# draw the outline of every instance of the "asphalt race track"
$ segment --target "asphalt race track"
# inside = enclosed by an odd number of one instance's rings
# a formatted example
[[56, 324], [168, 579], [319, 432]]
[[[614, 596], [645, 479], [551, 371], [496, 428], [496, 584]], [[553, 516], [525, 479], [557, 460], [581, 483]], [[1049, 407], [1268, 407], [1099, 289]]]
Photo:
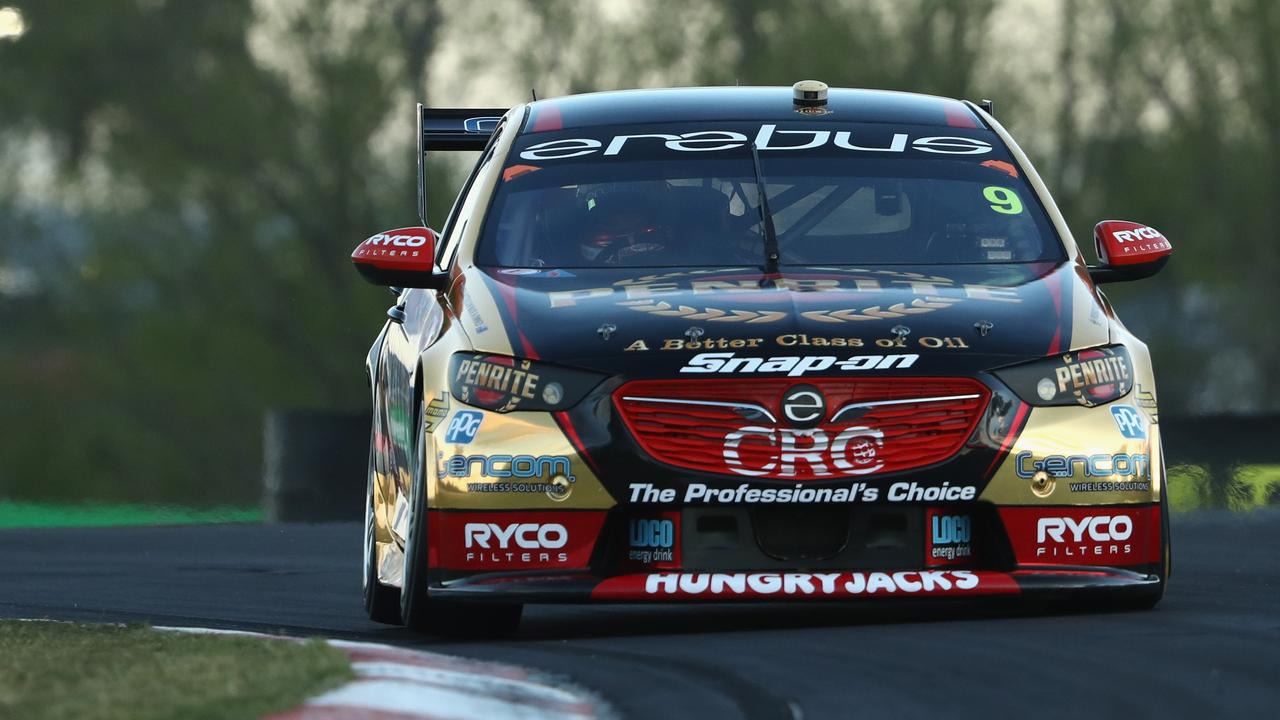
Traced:
[[1276, 716], [1280, 691], [1280, 511], [1245, 514], [1203, 513], [1174, 517], [1174, 579], [1163, 604], [1148, 612], [1048, 614], [1016, 605], [945, 601], [895, 605], [874, 602], [840, 605], [533, 606], [527, 610], [520, 635], [507, 641], [476, 643], [450, 641], [369, 623], [361, 608], [359, 580], [360, 527], [355, 524], [0, 531], [0, 615], [242, 628], [365, 639], [535, 667], [569, 678], [604, 695], [625, 717], [810, 718], [867, 716], [1152, 717]]

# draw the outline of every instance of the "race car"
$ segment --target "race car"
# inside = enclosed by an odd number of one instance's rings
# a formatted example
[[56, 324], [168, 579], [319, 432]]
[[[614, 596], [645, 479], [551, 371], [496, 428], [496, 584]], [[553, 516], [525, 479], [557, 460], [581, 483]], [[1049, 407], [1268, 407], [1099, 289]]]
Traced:
[[[364, 542], [364, 602], [372, 620], [434, 632], [497, 633], [513, 631], [529, 602], [842, 601], [955, 596], [1025, 596], [1121, 607], [1150, 607], [1160, 600], [1171, 571], [1170, 538], [1155, 384], [1148, 348], [1119, 321], [1100, 285], [1151, 276], [1173, 251], [1163, 234], [1137, 222], [1103, 221], [1094, 228], [1097, 263], [1089, 266], [1038, 173], [986, 104], [897, 92], [841, 89], [805, 80], [791, 88], [699, 88], [603, 92], [534, 101], [508, 109], [418, 109], [419, 213], [424, 224], [371, 235], [351, 255], [358, 272], [398, 297], [366, 360], [373, 409]], [[425, 156], [437, 150], [481, 152], [440, 232], [427, 229]]]

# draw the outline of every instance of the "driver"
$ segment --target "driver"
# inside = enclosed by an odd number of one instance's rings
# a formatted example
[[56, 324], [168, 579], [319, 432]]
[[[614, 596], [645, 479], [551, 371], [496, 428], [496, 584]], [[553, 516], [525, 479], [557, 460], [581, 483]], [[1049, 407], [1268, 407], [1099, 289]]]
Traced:
[[590, 200], [584, 234], [579, 242], [579, 251], [582, 259], [594, 265], [630, 265], [636, 258], [664, 251], [670, 242], [670, 235], [666, 226], [662, 223], [655, 205], [647, 194], [630, 191], [597, 195]]

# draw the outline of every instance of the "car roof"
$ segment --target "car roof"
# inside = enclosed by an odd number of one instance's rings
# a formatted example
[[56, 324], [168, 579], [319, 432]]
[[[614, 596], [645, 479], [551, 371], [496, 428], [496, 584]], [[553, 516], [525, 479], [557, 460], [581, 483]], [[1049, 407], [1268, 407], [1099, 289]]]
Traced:
[[826, 114], [800, 114], [791, 87], [703, 87], [597, 92], [537, 101], [530, 104], [531, 112], [522, 132], [538, 132], [598, 126], [655, 123], [807, 120], [978, 128], [987, 129], [987, 125], [970, 106], [955, 99], [911, 93], [877, 90], [829, 88]]

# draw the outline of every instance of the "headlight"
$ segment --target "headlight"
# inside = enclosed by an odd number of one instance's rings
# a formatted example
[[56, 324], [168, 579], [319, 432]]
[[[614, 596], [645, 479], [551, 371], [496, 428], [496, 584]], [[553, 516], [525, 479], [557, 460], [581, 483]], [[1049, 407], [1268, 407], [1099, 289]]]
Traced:
[[548, 411], [566, 410], [576, 404], [605, 377], [600, 374], [512, 357], [477, 353], [457, 353], [452, 356], [450, 363], [450, 390], [453, 397], [464, 403], [501, 413], [517, 410]]
[[1022, 400], [1034, 406], [1063, 406], [1078, 405], [1090, 407], [1111, 402], [1128, 394], [1134, 385], [1131, 359], [1126, 349], [1121, 344], [1084, 350], [1059, 355], [995, 371], [996, 376], [1011, 388]]

